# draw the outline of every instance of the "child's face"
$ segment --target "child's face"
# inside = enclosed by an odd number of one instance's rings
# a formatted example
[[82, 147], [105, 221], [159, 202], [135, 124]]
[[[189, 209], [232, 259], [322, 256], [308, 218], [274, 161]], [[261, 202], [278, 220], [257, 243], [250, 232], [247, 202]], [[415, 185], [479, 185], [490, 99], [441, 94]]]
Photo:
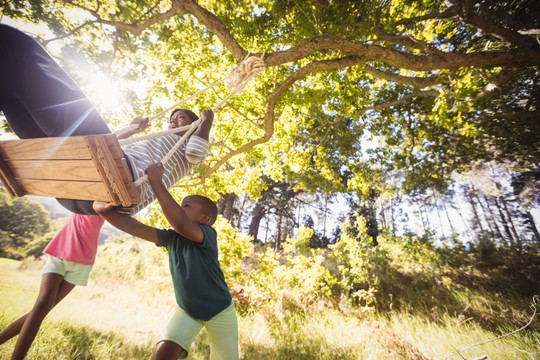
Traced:
[[181, 205], [187, 216], [191, 221], [201, 224], [206, 224], [210, 218], [205, 214], [203, 206], [195, 197], [187, 196], [182, 200]]
[[[187, 125], [191, 125], [192, 121], [188, 114], [181, 110], [179, 110], [174, 113], [171, 117], [169, 122], [168, 129], [172, 129], [182, 127]], [[183, 135], [187, 131], [183, 131], [183, 132], [177, 134], [179, 135]]]

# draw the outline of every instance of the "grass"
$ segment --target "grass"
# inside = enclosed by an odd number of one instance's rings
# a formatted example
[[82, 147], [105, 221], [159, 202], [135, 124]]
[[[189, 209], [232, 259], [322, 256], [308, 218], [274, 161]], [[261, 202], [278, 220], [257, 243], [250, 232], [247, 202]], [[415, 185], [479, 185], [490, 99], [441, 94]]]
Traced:
[[305, 317], [298, 314], [289, 317], [281, 324], [266, 320], [260, 314], [244, 317], [242, 327], [250, 330], [241, 337], [242, 348], [246, 359], [415, 359], [473, 359], [487, 354], [490, 359], [536, 359], [540, 354], [538, 333], [528, 332], [496, 341], [465, 352], [460, 355], [454, 350], [494, 338], [513, 329], [501, 329], [500, 333], [489, 332], [476, 324], [460, 324], [452, 317], [441, 314], [437, 322], [423, 316], [401, 313], [368, 316], [361, 318], [336, 311], [327, 311]]
[[[27, 359], [67, 359], [71, 360], [80, 359], [148, 359], [153, 348], [150, 344], [138, 345], [129, 342], [123, 337], [112, 332], [103, 332], [95, 330], [85, 326], [73, 325], [66, 321], [45, 321], [33, 345], [28, 354]], [[11, 339], [8, 343], [4, 344], [0, 350], [0, 358], [5, 359], [9, 358], [11, 350], [15, 344], [15, 340]], [[7, 324], [6, 317], [0, 318], [0, 324], [4, 325]]]
[[[456, 351], [491, 339], [514, 330], [525, 324], [532, 314], [522, 300], [491, 298], [488, 293], [453, 290], [450, 304], [448, 293], [439, 299], [435, 293], [429, 304], [439, 303], [437, 307], [427, 308], [423, 301], [417, 309], [403, 308], [376, 313], [331, 309], [305, 312], [295, 309], [267, 308], [257, 312], [248, 311], [239, 317], [241, 359], [303, 360], [366, 359], [474, 359], [484, 355], [491, 359], [540, 359], [540, 339], [537, 319], [529, 328], [514, 335], [464, 351]], [[155, 339], [167, 321], [169, 312], [174, 304], [173, 290], [158, 286], [152, 291], [154, 281], [111, 278], [101, 275], [92, 278], [87, 287], [77, 287], [46, 319], [27, 358], [34, 359], [148, 359], [153, 349]], [[21, 269], [22, 262], [0, 258], [0, 329], [29, 309], [35, 300], [39, 286], [41, 265]], [[189, 360], [209, 359], [209, 347], [204, 330], [193, 343]], [[8, 359], [16, 340], [0, 345], [0, 359]]]
[[0, 294], [3, 294], [0, 298], [1, 309], [15, 313], [24, 312], [32, 305], [35, 298], [35, 293], [38, 288], [40, 283], [39, 270], [34, 270], [24, 271], [19, 268], [21, 264], [19, 261], [2, 258], [0, 262]]

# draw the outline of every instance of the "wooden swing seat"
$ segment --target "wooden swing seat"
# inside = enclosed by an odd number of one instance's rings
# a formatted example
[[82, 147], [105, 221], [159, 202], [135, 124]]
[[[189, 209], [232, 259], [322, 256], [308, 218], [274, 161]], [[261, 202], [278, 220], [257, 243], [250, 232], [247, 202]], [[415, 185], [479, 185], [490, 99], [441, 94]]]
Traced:
[[0, 179], [8, 191], [13, 196], [33, 195], [80, 200], [92, 200], [109, 201], [115, 205], [130, 206], [138, 203], [139, 199], [134, 183], [125, 158], [116, 136], [112, 134], [83, 136], [27, 139], [0, 141]]

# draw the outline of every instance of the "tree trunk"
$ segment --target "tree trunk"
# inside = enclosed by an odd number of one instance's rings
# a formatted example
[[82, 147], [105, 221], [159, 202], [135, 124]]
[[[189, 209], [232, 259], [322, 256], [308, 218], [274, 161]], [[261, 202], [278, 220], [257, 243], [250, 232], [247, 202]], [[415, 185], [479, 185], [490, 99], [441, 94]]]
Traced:
[[463, 211], [460, 204], [459, 199], [455, 203], [455, 208], [458, 213], [459, 216], [465, 229], [467, 236], [474, 236], [474, 234], [469, 225], [469, 222], [465, 220], [464, 216], [463, 215]]
[[380, 198], [377, 201], [378, 215], [379, 213], [381, 228], [385, 230], [389, 229], [388, 228], [387, 211], [386, 201]]
[[282, 215], [279, 215], [278, 217], [277, 232], [275, 238], [274, 247], [274, 251], [280, 251], [281, 247], [282, 225]]
[[259, 229], [260, 223], [265, 214], [265, 210], [263, 206], [261, 205], [260, 201], [257, 201], [252, 211], [250, 224], [249, 226], [248, 235], [249, 235], [253, 237], [253, 241], [256, 242], [257, 240]]
[[504, 237], [501, 231], [496, 218], [496, 214], [493, 210], [492, 212], [492, 205], [493, 201], [488, 198], [484, 196], [484, 198], [486, 202], [488, 210], [491, 215], [490, 217], [497, 234], [501, 241], [504, 241]]
[[512, 216], [508, 208], [506, 200], [502, 196], [500, 197], [503, 207], [503, 208], [507, 217], [509, 227], [516, 240], [516, 242], [518, 250], [522, 250], [522, 242], [516, 230], [514, 223], [512, 219]]
[[423, 232], [424, 234], [426, 231], [426, 224], [425, 226], [422, 210], [418, 202], [419, 201], [415, 201], [415, 202], [417, 206], [419, 217], [420, 218]]
[[535, 241], [540, 244], [540, 235], [533, 218], [530, 212], [528, 211], [525, 212], [525, 213], [532, 231], [533, 231], [534, 237], [535, 237]]
[[434, 191], [432, 191], [432, 197], [438, 218], [439, 222], [439, 225], [442, 237], [444, 238], [446, 237], [445, 234], [444, 228], [437, 201], [437, 197]]
[[230, 193], [222, 195], [222, 199], [223, 198], [225, 203], [224, 207], [223, 216], [226, 220], [232, 221], [234, 209], [234, 205], [237, 198], [237, 195], [233, 193]]
[[323, 222], [323, 227], [322, 238], [326, 237], [325, 236], [327, 223], [328, 203], [328, 195], [325, 194], [324, 197], [324, 203]]
[[242, 225], [242, 219], [244, 210], [247, 200], [247, 196], [245, 195], [244, 194], [242, 204], [239, 209], [237, 222], [236, 229], [240, 229]]
[[476, 206], [472, 193], [471, 195], [472, 190], [468, 190], [470, 191], [466, 191], [466, 196], [471, 206], [474, 217], [473, 226], [473, 231], [475, 227], [479, 228], [481, 232], [484, 232], [484, 230], [479, 214], [477, 210], [477, 204]]
[[[495, 203], [497, 210], [498, 208], [499, 216], [500, 218], [505, 232], [509, 240], [509, 243], [510, 247], [514, 248], [516, 244], [515, 245], [515, 240], [513, 235], [509, 227], [508, 222], [505, 216], [502, 208], [498, 200], [496, 199], [495, 198]], [[501, 198], [500, 196], [499, 199]]]
[[446, 218], [449, 224], [452, 235], [453, 234], [455, 233], [455, 230], [452, 222], [449, 215], [448, 208], [446, 202], [443, 202], [443, 206]]
[[421, 209], [422, 212], [423, 210], [423, 216], [425, 216], [426, 224], [426, 230], [429, 231], [432, 229], [432, 225], [430, 220], [428, 211], [427, 206], [427, 205], [424, 200]]
[[477, 192], [475, 192], [474, 195], [476, 202], [480, 207], [482, 211], [483, 218], [485, 221], [489, 230], [489, 233], [491, 237], [492, 242], [496, 244], [495, 232], [493, 228], [493, 224], [492, 217], [490, 213], [486, 208], [482, 201]]
[[390, 204], [391, 228], [391, 232], [394, 237], [396, 233], [395, 217], [394, 210], [394, 205], [393, 201], [394, 197], [392, 195], [390, 198]]
[[297, 223], [299, 227], [301, 224], [301, 214], [302, 206], [301, 202], [298, 202], [297, 211]]
[[270, 219], [267, 217], [266, 216], [265, 233], [264, 244], [267, 244], [268, 242], [269, 225], [269, 223]]

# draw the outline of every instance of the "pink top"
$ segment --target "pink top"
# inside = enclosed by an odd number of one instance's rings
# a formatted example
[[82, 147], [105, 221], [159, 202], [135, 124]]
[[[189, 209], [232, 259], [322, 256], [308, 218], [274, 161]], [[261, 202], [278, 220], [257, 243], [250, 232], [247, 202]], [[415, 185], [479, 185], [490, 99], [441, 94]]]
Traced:
[[102, 217], [94, 215], [81, 215], [72, 213], [64, 226], [45, 248], [43, 252], [52, 256], [68, 261], [84, 265], [90, 265], [94, 264], [98, 243], [99, 233], [104, 221]]

